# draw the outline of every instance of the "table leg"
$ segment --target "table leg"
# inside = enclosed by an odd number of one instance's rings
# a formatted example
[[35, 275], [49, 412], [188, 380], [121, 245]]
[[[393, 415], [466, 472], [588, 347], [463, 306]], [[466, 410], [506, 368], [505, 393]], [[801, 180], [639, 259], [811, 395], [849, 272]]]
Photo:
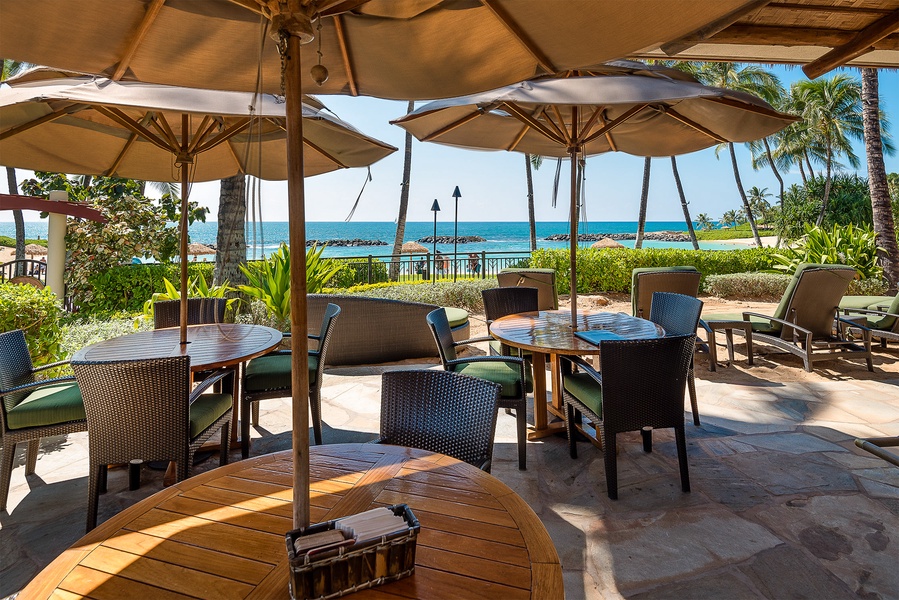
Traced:
[[551, 371], [552, 401], [548, 408], [555, 415], [564, 419], [564, 404], [562, 398], [562, 385], [559, 354], [550, 354]]
[[545, 354], [533, 352], [532, 358], [534, 389], [534, 396], [535, 400], [534, 409], [535, 429], [542, 430], [546, 428], [547, 424], [547, 412], [544, 407], [546, 403], [547, 394], [546, 381], [546, 358]]
[[535, 426], [528, 431], [528, 440], [534, 440], [564, 432], [564, 421], [548, 422], [548, 418], [550, 414], [563, 418], [561, 394], [556, 392], [560, 385], [558, 357], [554, 354], [550, 354], [552, 401], [547, 401], [547, 393], [545, 371], [545, 354], [533, 353], [535, 408]]
[[232, 416], [230, 428], [230, 447], [233, 449], [240, 445], [239, 432], [239, 419], [244, 418], [240, 413], [240, 387], [242, 371], [244, 363], [239, 363], [234, 369], [231, 376], [229, 376], [232, 380]]

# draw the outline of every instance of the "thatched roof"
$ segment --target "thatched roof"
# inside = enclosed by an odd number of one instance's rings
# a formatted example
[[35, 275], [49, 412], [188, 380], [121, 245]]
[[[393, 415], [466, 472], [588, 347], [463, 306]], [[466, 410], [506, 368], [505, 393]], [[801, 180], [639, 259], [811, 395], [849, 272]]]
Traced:
[[413, 241], [409, 241], [404, 243], [401, 248], [401, 253], [428, 253], [429, 251], [426, 247], [417, 242]]
[[624, 248], [626, 247], [615, 240], [609, 238], [604, 238], [597, 241], [592, 244], [590, 248], [595, 248], [599, 249], [606, 248]]

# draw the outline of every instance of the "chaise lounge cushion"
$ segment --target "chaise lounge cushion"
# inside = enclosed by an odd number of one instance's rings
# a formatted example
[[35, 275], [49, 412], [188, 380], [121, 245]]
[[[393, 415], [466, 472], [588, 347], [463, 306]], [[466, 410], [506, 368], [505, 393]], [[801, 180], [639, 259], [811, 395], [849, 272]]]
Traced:
[[20, 429], [57, 423], [82, 420], [86, 418], [80, 390], [75, 382], [62, 382], [57, 384], [49, 385], [30, 393], [15, 406], [7, 412], [8, 425], [9, 429]]
[[[842, 309], [860, 309], [875, 310], [895, 314], [899, 314], [899, 295], [894, 297], [886, 296], [844, 296], [841, 300], [839, 306]], [[891, 316], [869, 315], [867, 318], [868, 326], [874, 329], [887, 330], [893, 328], [896, 323], [896, 318]]]

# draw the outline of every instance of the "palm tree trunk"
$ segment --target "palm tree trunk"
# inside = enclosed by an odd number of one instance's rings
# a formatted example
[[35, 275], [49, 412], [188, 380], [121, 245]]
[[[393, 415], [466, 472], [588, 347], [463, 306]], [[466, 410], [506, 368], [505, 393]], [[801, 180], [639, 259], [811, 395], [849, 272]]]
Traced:
[[821, 227], [823, 223], [828, 207], [832, 181], [831, 176], [832, 154], [832, 149], [829, 136], [828, 137], [827, 143], [826, 166], [826, 173], [824, 193], [821, 208], [816, 222], [816, 226]]
[[645, 226], [648, 197], [650, 179], [651, 157], [645, 157], [644, 162], [644, 167], [643, 180], [638, 221], [638, 229], [634, 248], [638, 249], [642, 248]]
[[807, 151], [803, 151], [803, 155], [805, 159], [809, 173], [809, 177], [813, 179], [817, 176], [816, 175], [811, 164], [809, 155]]
[[878, 245], [882, 250], [877, 253], [892, 292], [899, 286], [899, 252], [886, 175], [883, 153], [879, 115], [878, 74], [876, 69], [862, 69], [862, 92], [864, 137], [867, 160], [870, 195], [872, 204], [874, 228], [878, 235]]
[[[783, 199], [785, 191], [784, 181], [777, 168], [774, 161], [772, 152], [767, 137], [763, 139], [764, 145], [769, 164], [775, 176], [779, 183], [779, 189], [778, 204], [780, 209], [781, 215], [783, 215], [784, 203]], [[779, 247], [781, 243], [781, 237], [779, 233], [778, 234], [775, 246]]]
[[526, 169], [527, 189], [528, 210], [529, 220], [530, 247], [531, 253], [537, 250], [535, 216], [534, 193], [531, 162], [531, 155], [525, 154]]
[[685, 221], [694, 250], [699, 250], [699, 244], [694, 229], [692, 220], [690, 216], [689, 210], [682, 184], [681, 179], [680, 179], [675, 156], [671, 156], [672, 169], [677, 189], [680, 197], [682, 209], [684, 214]]
[[221, 285], [226, 281], [233, 286], [247, 284], [246, 277], [238, 266], [246, 263], [246, 236], [245, 232], [246, 210], [246, 177], [242, 174], [221, 180], [219, 205], [217, 218], [218, 224], [216, 244], [217, 248], [213, 281], [214, 285]]
[[[393, 249], [393, 255], [397, 256], [400, 254], [404, 238], [409, 197], [410, 189], [412, 150], [412, 135], [408, 131], [405, 136], [403, 177], [395, 239]], [[400, 263], [398, 258], [394, 258], [391, 263], [390, 272], [390, 279], [394, 281], [398, 280]], [[414, 101], [409, 101], [407, 111], [411, 113], [414, 109]]]
[[743, 204], [757, 247], [762, 247], [762, 244], [751, 208], [743, 188], [736, 157], [733, 143], [728, 142], [728, 147], [732, 161], [735, 179]]
[[[22, 210], [16, 208], [13, 212], [15, 226], [15, 260], [26, 260], [25, 249], [25, 241], [24, 220]], [[6, 167], [9, 194], [18, 194], [18, 187], [15, 169], [11, 167]], [[25, 272], [17, 272], [16, 275], [23, 275]], [[21, 264], [18, 269], [25, 269]]]
[[797, 163], [799, 168], [801, 177], [803, 182], [803, 184], [805, 187], [808, 183], [808, 179], [804, 168], [801, 160], [800, 159]]

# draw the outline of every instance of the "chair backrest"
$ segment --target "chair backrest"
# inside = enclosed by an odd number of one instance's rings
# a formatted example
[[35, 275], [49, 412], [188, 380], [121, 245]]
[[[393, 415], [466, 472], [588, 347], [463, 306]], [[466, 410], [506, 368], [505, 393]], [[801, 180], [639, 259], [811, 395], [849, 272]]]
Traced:
[[407, 446], [448, 455], [479, 467], [492, 460], [493, 442], [497, 416], [497, 407], [501, 386], [485, 380], [446, 371], [425, 370], [389, 371], [382, 375], [380, 430], [380, 443]]
[[83, 398], [87, 419], [91, 452], [101, 462], [116, 463], [138, 458], [149, 460], [171, 459], [178, 448], [186, 448], [190, 441], [189, 430], [190, 357], [185, 356], [167, 358], [119, 361], [72, 361], [72, 367]]
[[492, 321], [511, 314], [535, 311], [539, 310], [539, 290], [531, 287], [500, 287], [482, 290], [482, 295], [488, 327]]
[[[856, 277], [856, 269], [845, 265], [802, 263], [797, 268], [775, 312], [772, 316], [793, 322], [800, 326], [813, 332], [814, 337], [830, 335], [833, 329], [833, 323], [840, 301], [845, 294], [850, 283]], [[785, 339], [792, 339], [794, 330], [790, 327], [781, 327], [774, 322], [775, 329], [780, 328], [780, 338]]]
[[451, 328], [444, 308], [439, 308], [429, 313], [426, 317], [427, 322], [430, 328], [437, 346], [440, 358], [445, 368], [448, 361], [457, 359]]
[[646, 318], [650, 315], [653, 296], [654, 292], [671, 292], [695, 297], [698, 293], [701, 274], [694, 266], [671, 266], [669, 267], [657, 267], [637, 268], [632, 271], [632, 315], [642, 318]]
[[[23, 330], [17, 329], [16, 330], [0, 333], [0, 390], [7, 389], [20, 385], [34, 382], [33, 365]], [[2, 399], [4, 412], [14, 408], [29, 392], [20, 392], [18, 393], [4, 395]]]
[[676, 426], [684, 423], [684, 396], [689, 366], [694, 350], [695, 334], [643, 340], [605, 341], [600, 344], [601, 356], [603, 424], [611, 431], [616, 432], [640, 430], [644, 426], [659, 428]]
[[661, 326], [665, 331], [667, 336], [688, 335], [696, 333], [703, 305], [703, 302], [694, 297], [686, 295], [666, 292], [656, 292], [653, 294], [652, 305], [649, 320]]
[[[227, 302], [226, 298], [214, 298], [201, 297], [197, 298], [188, 298], [188, 325], [219, 323], [224, 322]], [[154, 302], [154, 329], [177, 327], [180, 323], [180, 299]]]
[[327, 354], [333, 334], [337, 318], [340, 314], [341, 308], [334, 304], [328, 304], [324, 314], [321, 326], [317, 351], [319, 356], [319, 371], [324, 367], [327, 359]]
[[504, 268], [497, 275], [499, 287], [530, 287], [538, 289], [539, 296], [538, 310], [558, 310], [558, 294], [556, 288], [556, 273], [554, 269], [538, 269]]

